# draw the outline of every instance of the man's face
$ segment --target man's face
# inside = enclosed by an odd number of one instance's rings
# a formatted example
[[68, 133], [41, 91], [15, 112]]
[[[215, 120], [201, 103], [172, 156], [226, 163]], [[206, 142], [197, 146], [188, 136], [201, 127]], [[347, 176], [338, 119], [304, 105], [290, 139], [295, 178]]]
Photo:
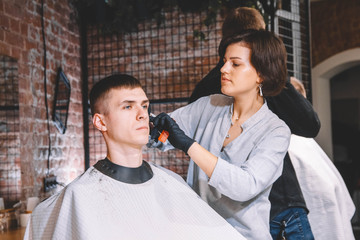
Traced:
[[133, 147], [141, 147], [148, 142], [149, 130], [149, 120], [148, 111], [149, 101], [144, 91], [140, 88], [129, 89], [129, 88], [111, 89], [103, 103], [107, 110], [105, 114], [101, 114], [103, 123], [105, 128], [102, 130], [108, 143], [117, 145]]

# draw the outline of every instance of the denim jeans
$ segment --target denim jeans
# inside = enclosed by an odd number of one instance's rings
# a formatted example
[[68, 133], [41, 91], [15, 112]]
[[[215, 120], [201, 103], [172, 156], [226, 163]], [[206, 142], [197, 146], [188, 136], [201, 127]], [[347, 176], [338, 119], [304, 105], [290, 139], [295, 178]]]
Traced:
[[307, 211], [303, 208], [297, 208], [289, 208], [277, 215], [270, 223], [270, 232], [274, 240], [286, 239], [287, 240], [315, 240], [307, 217]]

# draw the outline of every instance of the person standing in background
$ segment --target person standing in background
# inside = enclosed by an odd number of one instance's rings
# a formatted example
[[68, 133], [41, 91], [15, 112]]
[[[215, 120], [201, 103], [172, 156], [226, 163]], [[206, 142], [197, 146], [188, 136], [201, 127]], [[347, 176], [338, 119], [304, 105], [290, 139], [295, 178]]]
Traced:
[[[262, 16], [257, 10], [253, 8], [243, 7], [239, 7], [230, 11], [224, 20], [222, 27], [222, 37], [233, 36], [239, 34], [244, 31], [250, 29], [260, 30], [264, 30], [266, 26]], [[190, 97], [189, 103], [191, 103], [202, 97], [211, 95], [212, 94], [221, 94], [221, 74], [220, 69], [224, 64], [223, 59], [220, 59], [216, 66], [197, 84]]]
[[[309, 211], [308, 217], [314, 236], [316, 240], [337, 240], [342, 239], [351, 240], [355, 239], [351, 224], [351, 220], [355, 212], [355, 206], [353, 202], [343, 179], [333, 163], [330, 159], [313, 138], [306, 138], [292, 134], [288, 151], [292, 163], [296, 172], [299, 183]], [[299, 92], [306, 98], [306, 92], [303, 84], [298, 79], [291, 77], [290, 81]]]

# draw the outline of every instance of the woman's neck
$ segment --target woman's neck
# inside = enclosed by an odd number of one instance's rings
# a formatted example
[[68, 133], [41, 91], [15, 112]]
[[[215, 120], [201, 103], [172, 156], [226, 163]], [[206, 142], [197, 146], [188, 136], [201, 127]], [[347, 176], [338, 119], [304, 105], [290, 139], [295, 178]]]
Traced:
[[264, 103], [264, 98], [258, 95], [256, 96], [258, 97], [248, 99], [250, 98], [241, 97], [234, 98], [233, 111], [232, 121], [235, 123], [236, 122], [241, 125], [243, 123], [260, 109]]

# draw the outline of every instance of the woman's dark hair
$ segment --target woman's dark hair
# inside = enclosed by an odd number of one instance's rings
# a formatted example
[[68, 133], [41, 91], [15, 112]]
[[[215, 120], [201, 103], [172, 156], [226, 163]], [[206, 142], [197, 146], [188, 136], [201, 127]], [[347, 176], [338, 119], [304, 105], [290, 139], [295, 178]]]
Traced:
[[280, 93], [284, 87], [286, 82], [287, 76], [286, 60], [287, 56], [286, 50], [282, 40], [273, 33], [265, 30], [247, 30], [242, 33], [234, 36], [226, 37], [222, 39], [219, 48], [219, 56], [223, 59], [227, 48], [229, 45], [237, 43], [242, 43], [251, 50], [250, 62], [257, 72], [262, 80], [262, 89], [264, 96], [274, 96]]
[[130, 89], [139, 88], [137, 87], [142, 88], [141, 84], [138, 79], [137, 79], [132, 76], [125, 74], [116, 74], [109, 76], [102, 79], [95, 84], [92, 88], [90, 92], [90, 105], [92, 116], [96, 113], [100, 113], [100, 110], [101, 110], [106, 113], [106, 109], [100, 109], [99, 105], [99, 101], [102, 100], [103, 101], [106, 97], [107, 93], [112, 89], [126, 88]]

